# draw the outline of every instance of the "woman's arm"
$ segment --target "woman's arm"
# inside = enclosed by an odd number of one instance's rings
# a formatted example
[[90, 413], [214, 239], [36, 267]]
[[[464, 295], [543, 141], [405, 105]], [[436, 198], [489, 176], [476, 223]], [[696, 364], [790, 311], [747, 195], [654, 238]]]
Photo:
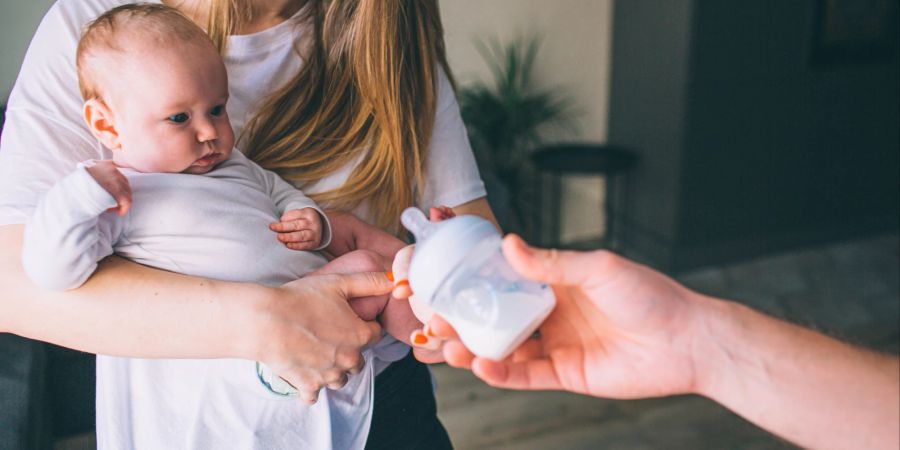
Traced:
[[38, 290], [26, 277], [20, 262], [23, 225], [0, 226], [0, 315], [0, 330], [92, 353], [143, 358], [239, 358], [263, 361], [293, 383], [312, 388], [325, 385], [334, 377], [360, 367], [360, 348], [380, 338], [380, 326], [357, 319], [347, 303], [347, 298], [387, 293], [391, 287], [384, 275], [371, 274], [311, 276], [277, 288], [196, 278], [149, 268], [114, 256], [103, 260], [92, 277], [78, 289], [64, 292]]
[[397, 252], [407, 244], [394, 236], [380, 229], [361, 220], [351, 213], [333, 210], [325, 211], [332, 228], [332, 241], [325, 250], [332, 258], [343, 255], [352, 251], [363, 249], [374, 252], [383, 257], [388, 261], [392, 260]]
[[499, 231], [500, 227], [491, 209], [486, 197], [482, 197], [451, 208], [456, 215], [463, 215], [467, 214], [472, 215], [476, 215], [486, 219], [492, 222]]
[[[254, 342], [240, 338], [241, 331], [254, 328], [254, 315], [248, 313], [264, 303], [270, 292], [257, 286], [198, 279], [153, 269], [114, 256], [103, 260], [94, 275], [79, 289], [67, 292], [53, 292], [39, 289], [28, 280], [19, 259], [24, 226], [8, 225], [0, 228], [0, 286], [0, 329], [31, 338], [46, 341], [87, 352], [121, 356], [189, 358], [194, 357], [237, 357], [252, 358], [256, 353]], [[232, 290], [238, 295], [222, 295]], [[227, 296], [234, 301], [219, 301]]]

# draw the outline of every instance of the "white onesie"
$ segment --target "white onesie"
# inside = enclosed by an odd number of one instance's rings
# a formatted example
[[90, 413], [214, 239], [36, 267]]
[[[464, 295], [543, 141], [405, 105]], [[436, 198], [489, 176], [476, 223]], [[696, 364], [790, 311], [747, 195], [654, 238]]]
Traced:
[[[116, 205], [115, 200], [91, 177], [83, 164], [48, 191], [26, 224], [22, 264], [35, 284], [52, 289], [77, 288], [91, 275], [100, 259], [114, 253], [142, 264], [189, 275], [231, 281], [260, 283], [274, 286], [292, 281], [324, 265], [326, 260], [316, 252], [288, 250], [267, 226], [288, 210], [310, 207], [319, 211], [323, 219], [322, 248], [330, 242], [330, 224], [312, 200], [273, 173], [263, 169], [235, 150], [230, 158], [205, 175], [141, 173], [123, 168], [133, 192], [133, 205], [125, 217], [104, 211]], [[295, 398], [282, 399], [268, 392], [256, 379], [254, 362], [234, 359], [208, 360], [135, 359], [98, 355], [98, 378], [113, 373], [131, 380], [130, 384], [98, 382], [98, 408], [105, 410], [107, 420], [120, 420], [133, 426], [112, 426], [106, 433], [136, 433], [142, 436], [118, 436], [112, 441], [152, 443], [151, 448], [278, 448], [300, 444], [305, 448], [361, 448], [365, 443], [371, 419], [374, 365], [367, 349], [365, 370], [339, 391], [323, 390], [318, 403], [310, 408]], [[235, 443], [234, 436], [245, 438]]]

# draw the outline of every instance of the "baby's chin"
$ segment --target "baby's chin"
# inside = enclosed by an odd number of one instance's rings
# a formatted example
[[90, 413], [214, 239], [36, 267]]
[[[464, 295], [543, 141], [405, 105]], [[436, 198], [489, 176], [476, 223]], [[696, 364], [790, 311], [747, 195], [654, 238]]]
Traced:
[[215, 166], [197, 167], [199, 166], [190, 166], [185, 170], [180, 173], [187, 174], [193, 174], [200, 175], [205, 174], [211, 171]]

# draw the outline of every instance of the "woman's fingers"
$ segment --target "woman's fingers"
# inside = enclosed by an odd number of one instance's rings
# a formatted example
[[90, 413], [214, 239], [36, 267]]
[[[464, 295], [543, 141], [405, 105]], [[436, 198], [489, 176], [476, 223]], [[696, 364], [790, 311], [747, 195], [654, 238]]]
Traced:
[[439, 338], [445, 339], [457, 337], [456, 333], [452, 326], [444, 319], [438, 315], [434, 315], [428, 323], [431, 334]]
[[408, 277], [408, 273], [414, 249], [414, 246], [410, 245], [402, 248], [395, 255], [392, 264], [392, 271], [395, 285], [392, 294], [395, 298], [404, 299], [411, 296], [412, 292], [409, 286]]
[[410, 341], [414, 347], [420, 348], [426, 350], [436, 350], [441, 347], [442, 341], [438, 338], [427, 334], [425, 329], [420, 329], [412, 332], [410, 336]]
[[385, 272], [359, 272], [357, 273], [338, 274], [330, 275], [338, 278], [338, 285], [346, 298], [356, 298], [388, 294], [392, 290], [393, 285]]
[[298, 389], [298, 396], [302, 402], [308, 405], [316, 404], [318, 397], [319, 393], [318, 389], [314, 390], [308, 389]]
[[341, 389], [347, 383], [349, 378], [347, 373], [341, 372], [333, 375], [330, 380], [326, 384], [327, 389], [336, 390]]
[[445, 362], [445, 360], [442, 349], [435, 349], [435, 350], [413, 347], [413, 352], [416, 359], [422, 363], [431, 364]]

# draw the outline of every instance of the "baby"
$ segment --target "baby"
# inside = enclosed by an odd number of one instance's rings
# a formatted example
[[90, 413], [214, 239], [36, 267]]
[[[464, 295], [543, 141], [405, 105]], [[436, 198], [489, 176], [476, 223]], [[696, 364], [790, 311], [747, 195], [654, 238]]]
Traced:
[[[225, 66], [205, 32], [175, 10], [161, 5], [143, 4], [115, 7], [86, 26], [79, 43], [76, 60], [83, 102], [83, 116], [91, 133], [113, 154], [112, 160], [85, 162], [46, 193], [26, 226], [23, 248], [23, 265], [30, 278], [42, 288], [61, 290], [77, 288], [91, 276], [100, 260], [113, 253], [145, 265], [195, 276], [276, 286], [312, 273], [338, 273], [387, 270], [394, 253], [405, 243], [378, 229], [353, 218], [340, 221], [347, 228], [333, 235], [352, 242], [333, 242], [329, 220], [312, 200], [274, 174], [259, 167], [233, 148], [235, 139], [226, 108], [229, 93]], [[405, 302], [383, 296], [351, 300], [351, 307], [364, 320], [380, 320], [388, 333], [408, 344], [411, 332], [422, 327]], [[330, 262], [314, 251], [327, 248], [333, 249], [369, 248], [338, 255]]]

